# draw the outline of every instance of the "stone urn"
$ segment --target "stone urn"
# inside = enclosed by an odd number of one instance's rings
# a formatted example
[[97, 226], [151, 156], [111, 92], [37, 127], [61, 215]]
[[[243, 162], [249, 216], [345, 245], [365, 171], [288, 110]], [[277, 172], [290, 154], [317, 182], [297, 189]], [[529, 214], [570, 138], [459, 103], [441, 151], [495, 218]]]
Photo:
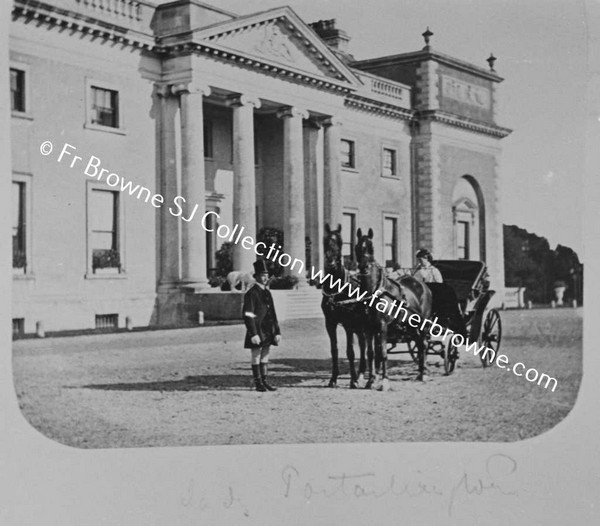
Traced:
[[563, 282], [556, 282], [554, 286], [554, 290], [556, 298], [556, 304], [561, 307], [564, 303], [563, 301], [564, 293], [567, 287], [566, 286]]

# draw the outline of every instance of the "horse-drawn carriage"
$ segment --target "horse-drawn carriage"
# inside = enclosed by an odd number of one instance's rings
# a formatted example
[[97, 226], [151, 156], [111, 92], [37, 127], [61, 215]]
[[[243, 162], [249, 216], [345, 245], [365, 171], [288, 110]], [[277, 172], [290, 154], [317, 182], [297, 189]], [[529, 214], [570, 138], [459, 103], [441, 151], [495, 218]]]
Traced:
[[[453, 371], [458, 357], [458, 346], [468, 342], [493, 349], [494, 353], [484, 352], [480, 357], [484, 366], [489, 366], [496, 355], [501, 341], [501, 322], [497, 309], [486, 310], [494, 291], [490, 290], [485, 264], [477, 261], [455, 261], [445, 260], [434, 262], [444, 278], [444, 283], [422, 283], [409, 272], [395, 277], [388, 276], [383, 268], [374, 260], [373, 233], [371, 228], [365, 236], [358, 228], [356, 250], [358, 273], [352, 278], [343, 266], [341, 254], [342, 249], [341, 226], [332, 231], [327, 224], [324, 241], [325, 268], [331, 277], [330, 284], [323, 283], [322, 308], [331, 345], [332, 371], [329, 387], [336, 387], [339, 373], [336, 327], [342, 324], [347, 336], [346, 354], [349, 362], [351, 388], [359, 387], [361, 377], [368, 369], [369, 379], [366, 386], [384, 390], [388, 389], [387, 366], [387, 352], [409, 352], [418, 366], [417, 379], [423, 379], [428, 353], [443, 357], [446, 375]], [[432, 338], [422, 322], [420, 327], [397, 317], [388, 308], [389, 303], [394, 306], [399, 302], [405, 306], [406, 315], [415, 316], [423, 322], [437, 318], [437, 324], [451, 332], [440, 339]], [[355, 370], [353, 343], [354, 334], [358, 338], [360, 349], [360, 361], [358, 375]], [[364, 293], [359, 297], [343, 290], [350, 281]], [[393, 351], [399, 343], [407, 344], [408, 350]]]
[[[485, 263], [478, 261], [456, 260], [440, 260], [433, 263], [441, 272], [444, 281], [442, 284], [432, 283], [427, 284], [432, 292], [433, 303], [431, 318], [437, 318], [440, 325], [462, 335], [467, 341], [493, 350], [495, 354], [484, 352], [479, 354], [483, 366], [488, 367], [499, 350], [502, 334], [502, 325], [498, 309], [488, 309], [489, 302], [496, 291], [489, 289], [489, 282]], [[439, 355], [443, 360], [445, 373], [449, 374], [453, 373], [458, 355], [458, 350], [451, 337], [444, 338], [433, 338], [427, 337], [426, 355]], [[387, 354], [409, 353], [415, 362], [418, 360], [416, 343], [399, 324], [394, 324], [388, 329], [387, 344]], [[414, 269], [400, 269], [399, 276], [412, 274]], [[407, 350], [395, 349], [399, 343], [406, 344]]]

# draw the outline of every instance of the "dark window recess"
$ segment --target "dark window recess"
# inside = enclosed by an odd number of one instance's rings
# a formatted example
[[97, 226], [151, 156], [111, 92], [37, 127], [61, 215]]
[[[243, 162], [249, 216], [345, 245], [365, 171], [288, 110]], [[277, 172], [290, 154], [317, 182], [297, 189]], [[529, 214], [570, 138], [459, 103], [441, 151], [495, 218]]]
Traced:
[[25, 99], [25, 72], [21, 70], [10, 68], [10, 81], [11, 103], [11, 111], [26, 112]]
[[342, 139], [341, 142], [341, 148], [340, 152], [341, 162], [342, 167], [347, 168], [355, 168], [356, 164], [355, 153], [355, 142], [350, 140]]
[[26, 231], [25, 222], [25, 184], [20, 182], [13, 182], [12, 186], [13, 192], [12, 196], [13, 202], [12, 236], [13, 256], [13, 268], [19, 268], [26, 269], [27, 264], [25, 236]]
[[213, 124], [211, 120], [205, 120], [203, 126], [203, 135], [204, 157], [207, 158], [212, 158], [214, 154], [213, 149]]
[[115, 128], [119, 127], [118, 91], [105, 89], [97, 87], [92, 87], [92, 108], [91, 123]]
[[96, 329], [118, 329], [118, 314], [102, 314], [95, 316], [95, 325]]
[[13, 337], [22, 336], [24, 335], [25, 331], [24, 329], [25, 325], [25, 319], [23, 318], [13, 318], [12, 321], [12, 333]]

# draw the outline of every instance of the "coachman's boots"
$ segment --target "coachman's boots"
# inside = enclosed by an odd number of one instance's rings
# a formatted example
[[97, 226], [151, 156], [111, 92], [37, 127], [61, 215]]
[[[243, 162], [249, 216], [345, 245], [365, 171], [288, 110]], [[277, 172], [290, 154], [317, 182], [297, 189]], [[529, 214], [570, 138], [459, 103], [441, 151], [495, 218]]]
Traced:
[[266, 379], [268, 371], [268, 364], [266, 363], [261, 363], [260, 366], [260, 373], [263, 384], [267, 391], [275, 391], [278, 389], [277, 388], [269, 384]]
[[267, 390], [266, 386], [264, 385], [263, 380], [261, 376], [260, 367], [258, 364], [252, 364], [252, 369], [254, 380], [255, 387], [256, 391], [261, 392], [266, 392]]

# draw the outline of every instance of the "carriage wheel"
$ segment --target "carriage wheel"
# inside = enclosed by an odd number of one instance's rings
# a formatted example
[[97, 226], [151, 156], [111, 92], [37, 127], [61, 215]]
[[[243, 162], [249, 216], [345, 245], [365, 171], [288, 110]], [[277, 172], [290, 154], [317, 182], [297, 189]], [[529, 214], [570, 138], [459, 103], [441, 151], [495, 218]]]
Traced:
[[412, 359], [415, 363], [418, 363], [418, 350], [417, 346], [416, 341], [412, 340], [407, 341], [408, 351]]
[[[486, 316], [483, 326], [481, 336], [481, 343], [494, 351], [494, 357], [497, 356], [500, 346], [502, 334], [502, 325], [499, 312], [495, 309], [491, 309]], [[494, 360], [490, 357], [490, 353], [479, 354], [483, 367], [491, 366]]]
[[450, 337], [443, 352], [444, 364], [445, 375], [450, 375], [454, 371], [458, 353], [458, 350], [456, 346], [452, 344]]

